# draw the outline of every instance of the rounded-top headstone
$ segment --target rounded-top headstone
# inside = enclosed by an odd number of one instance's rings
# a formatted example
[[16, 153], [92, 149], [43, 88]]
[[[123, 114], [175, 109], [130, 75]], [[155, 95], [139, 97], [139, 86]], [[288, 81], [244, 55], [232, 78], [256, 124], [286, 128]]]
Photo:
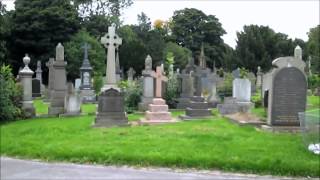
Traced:
[[300, 46], [298, 45], [297, 45], [294, 51], [294, 57], [300, 59], [302, 59], [302, 50]]
[[146, 59], [145, 60], [145, 69], [147, 70], [151, 70], [152, 68], [152, 59], [150, 55], [147, 55]]

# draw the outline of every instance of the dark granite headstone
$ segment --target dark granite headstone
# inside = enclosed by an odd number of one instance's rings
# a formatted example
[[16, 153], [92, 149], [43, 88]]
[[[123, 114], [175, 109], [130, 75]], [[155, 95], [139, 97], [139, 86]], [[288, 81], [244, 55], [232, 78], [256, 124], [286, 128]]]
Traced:
[[284, 68], [279, 71], [274, 77], [273, 82], [273, 90], [272, 103], [270, 107], [271, 109], [271, 124], [278, 126], [298, 126], [300, 125], [298, 117], [298, 112], [304, 112], [306, 108], [306, 102], [307, 84], [306, 79], [303, 73], [298, 69], [294, 67], [287, 67], [289, 68]]
[[127, 117], [125, 112], [124, 109], [124, 99], [123, 94], [118, 91], [118, 90], [111, 88], [101, 93], [98, 99], [99, 104], [98, 107], [98, 111], [97, 116], [95, 120], [95, 126], [99, 127], [100, 126], [107, 127], [121, 125], [127, 125], [128, 123]]
[[268, 108], [268, 102], [269, 90], [265, 90], [267, 91], [264, 91], [263, 102], [263, 106], [266, 108]]
[[41, 97], [41, 83], [39, 79], [32, 79], [32, 97]]

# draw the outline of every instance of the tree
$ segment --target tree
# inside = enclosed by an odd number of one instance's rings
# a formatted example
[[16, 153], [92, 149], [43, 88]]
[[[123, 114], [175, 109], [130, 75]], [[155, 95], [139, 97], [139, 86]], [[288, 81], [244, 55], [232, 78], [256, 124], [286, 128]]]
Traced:
[[25, 53], [28, 53], [33, 61], [31, 61], [31, 67], [35, 69], [36, 60], [40, 60], [44, 63], [51, 56], [55, 55], [55, 47], [59, 42], [63, 43], [69, 41], [72, 35], [76, 33], [80, 27], [80, 23], [76, 9], [70, 4], [70, 0], [15, 0], [15, 10], [12, 16], [12, 30], [9, 43], [10, 56], [10, 60], [16, 71], [22, 64], [21, 59]]
[[312, 68], [313, 72], [320, 74], [320, 25], [319, 25], [315, 27], [310, 29], [309, 33], [308, 31], [308, 36], [309, 38], [307, 44], [307, 50], [311, 58], [311, 60]]
[[200, 49], [203, 42], [205, 45], [205, 53], [208, 58], [212, 61], [221, 62], [223, 61], [222, 57], [224, 48], [224, 44], [221, 38], [222, 35], [225, 34], [225, 30], [223, 29], [221, 24], [215, 16], [211, 15], [207, 15], [201, 11], [193, 8], [186, 8], [182, 10], [175, 11], [170, 24], [172, 32], [172, 35], [177, 43], [182, 46], [189, 48], [193, 52], [193, 56], [197, 59], [200, 53]]
[[74, 80], [80, 76], [80, 72], [79, 70], [82, 64], [84, 53], [84, 51], [82, 47], [86, 41], [90, 46], [90, 48], [88, 51], [88, 57], [91, 65], [95, 74], [104, 74], [105, 72], [105, 63], [106, 57], [105, 50], [101, 45], [99, 41], [93, 37], [89, 35], [89, 33], [84, 30], [80, 30], [78, 33], [73, 36], [69, 42], [65, 44], [65, 51], [66, 57], [68, 64], [66, 67], [67, 69], [68, 80], [74, 81]]
[[7, 52], [6, 41], [5, 39], [7, 38], [9, 31], [8, 21], [9, 15], [8, 16], [7, 12], [5, 8], [5, 6], [0, 0], [0, 25], [1, 23], [0, 30], [0, 66], [3, 63], [7, 63]]
[[[305, 51], [305, 44], [303, 40], [297, 39], [293, 40], [289, 39], [287, 35], [282, 33], [277, 33], [273, 30], [267, 26], [250, 25], [248, 26], [244, 26], [243, 31], [237, 33], [237, 43], [235, 52], [236, 60], [232, 66], [233, 68], [238, 67], [243, 67], [253, 72], [257, 72], [257, 67], [260, 66], [263, 71], [267, 71], [271, 69], [272, 65], [272, 61], [276, 58], [283, 56], [294, 56], [294, 49], [296, 45], [300, 45], [303, 51]], [[306, 53], [304, 57], [308, 55]]]
[[189, 57], [193, 56], [192, 55], [192, 53], [188, 48], [182, 47], [180, 46], [175, 43], [171, 42], [167, 42], [164, 51], [166, 56], [168, 53], [172, 53], [172, 54], [174, 58], [174, 67], [177, 68], [181, 69], [181, 70], [185, 67], [188, 62]]

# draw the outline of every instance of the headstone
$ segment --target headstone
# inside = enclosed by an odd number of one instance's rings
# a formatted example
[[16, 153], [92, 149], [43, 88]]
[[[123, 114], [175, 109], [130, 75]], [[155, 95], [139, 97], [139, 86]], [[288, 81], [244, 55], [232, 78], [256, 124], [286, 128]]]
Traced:
[[65, 69], [66, 63], [64, 60], [64, 48], [60, 42], [56, 47], [56, 59], [53, 64], [54, 74], [54, 83], [53, 90], [51, 96], [50, 105], [48, 109], [49, 116], [50, 115], [56, 115], [63, 114], [64, 112], [64, 102], [67, 91], [66, 82], [66, 71]]
[[143, 95], [141, 99], [141, 101], [138, 106], [138, 109], [141, 111], [146, 111], [148, 107], [149, 104], [151, 104], [154, 97], [154, 80], [152, 76], [151, 76], [154, 72], [152, 69], [152, 59], [150, 55], [148, 55], [145, 60], [145, 68], [142, 72], [143, 80]]
[[295, 57], [282, 57], [275, 60], [271, 63], [278, 68], [272, 70], [272, 80], [271, 87], [269, 92], [268, 123], [269, 125], [274, 126], [298, 126], [300, 125], [298, 117], [298, 113], [306, 111], [307, 82], [305, 72], [304, 74], [305, 62], [301, 60], [302, 52], [297, 53], [297, 47], [295, 50]]
[[47, 66], [49, 71], [48, 76], [48, 87], [47, 89], [45, 101], [47, 102], [51, 100], [51, 97], [54, 85], [54, 70], [53, 66], [54, 62], [54, 58], [49, 58], [48, 62], [46, 63], [46, 67]]
[[120, 91], [120, 88], [117, 87], [116, 70], [116, 60], [115, 53], [116, 47], [122, 44], [122, 40], [115, 32], [115, 26], [113, 23], [112, 26], [108, 28], [108, 33], [101, 38], [101, 42], [107, 50], [107, 57], [106, 80], [106, 84], [102, 87], [101, 92], [103, 92], [99, 95], [98, 102], [98, 108], [94, 126], [97, 127], [101, 126], [106, 127], [121, 125], [128, 125], [128, 120], [126, 114], [124, 110], [124, 99], [123, 95]]
[[302, 50], [300, 46], [298, 44], [294, 50], [294, 57], [298, 59], [302, 60]]
[[37, 78], [40, 82], [41, 85], [42, 83], [42, 72], [41, 65], [41, 61], [37, 61], [36, 77], [36, 80]]
[[240, 78], [240, 69], [238, 66], [238, 68], [232, 71], [233, 78], [235, 79], [236, 78]]
[[72, 83], [68, 83], [68, 90], [67, 94], [65, 98], [65, 106], [64, 104], [65, 110], [65, 114], [63, 114], [64, 116], [75, 115], [79, 115], [81, 110], [81, 102], [79, 94], [76, 92], [74, 88]]
[[251, 72], [247, 74], [247, 77], [251, 83], [251, 93], [255, 93], [256, 91], [256, 79], [257, 79], [254, 73]]
[[257, 74], [256, 86], [260, 91], [261, 89], [262, 83], [262, 79], [263, 73], [261, 71], [261, 67], [259, 66], [258, 65]]
[[237, 101], [244, 102], [250, 102], [251, 96], [251, 82], [247, 79], [241, 79], [237, 78], [233, 80], [233, 97], [237, 99]]
[[81, 79], [80, 78], [76, 78], [78, 79], [75, 79], [75, 90], [80, 90], [81, 83]]
[[215, 108], [219, 101], [217, 97], [217, 86], [219, 82], [223, 81], [224, 80], [215, 73], [212, 73], [208, 78], [208, 89], [209, 93], [207, 99], [208, 104], [209, 102], [209, 107], [211, 107]]
[[80, 94], [81, 100], [84, 104], [85, 103], [95, 102], [96, 100], [95, 92], [94, 91], [92, 81], [92, 69], [88, 56], [88, 50], [90, 49], [90, 45], [87, 44], [89, 43], [83, 43], [85, 44], [81, 47], [84, 49], [84, 57], [82, 65], [80, 68], [80, 82], [81, 84], [79, 88], [80, 88]]
[[133, 78], [136, 72], [135, 71], [131, 66], [127, 72], [128, 80], [129, 81], [133, 81]]
[[29, 67], [28, 64], [30, 63], [30, 59], [27, 53], [23, 59], [25, 66], [19, 73], [19, 78], [23, 88], [22, 108], [25, 112], [26, 117], [31, 117], [35, 116], [35, 109], [33, 105], [32, 94], [32, 77], [34, 73]]
[[195, 72], [197, 67], [194, 63], [194, 58], [190, 57], [188, 61], [188, 63], [185, 68], [185, 69], [182, 70], [182, 74], [183, 73], [189, 74], [191, 71]]
[[194, 82], [193, 71], [187, 73], [184, 71], [183, 70], [182, 74], [178, 74], [177, 76], [178, 78], [178, 82], [179, 80], [181, 85], [180, 90], [180, 96], [178, 99], [177, 109], [184, 109], [188, 106], [190, 102], [190, 98], [193, 97], [194, 93]]
[[155, 78], [156, 84], [156, 90], [155, 97], [157, 97], [153, 99], [151, 104], [149, 104], [148, 109], [145, 114], [145, 119], [142, 119], [138, 122], [141, 124], [154, 124], [167, 123], [176, 122], [172, 119], [170, 111], [169, 113], [168, 110], [168, 106], [165, 101], [162, 97], [162, 81], [167, 81], [167, 76], [166, 78], [163, 74], [163, 69], [160, 65], [156, 67], [156, 72], [152, 72], [151, 76]]
[[37, 97], [41, 97], [41, 83], [39, 79], [32, 79], [32, 96], [33, 98]]

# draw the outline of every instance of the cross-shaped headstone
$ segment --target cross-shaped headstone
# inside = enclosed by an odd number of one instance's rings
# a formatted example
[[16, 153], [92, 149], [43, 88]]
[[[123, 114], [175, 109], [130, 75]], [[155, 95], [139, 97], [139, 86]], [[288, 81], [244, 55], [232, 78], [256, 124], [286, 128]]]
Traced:
[[107, 54], [107, 59], [106, 80], [106, 84], [111, 85], [116, 85], [116, 72], [115, 51], [117, 46], [122, 44], [122, 40], [115, 32], [115, 26], [113, 23], [112, 26], [108, 28], [108, 32], [106, 35], [101, 38], [101, 43], [108, 49]]
[[155, 95], [157, 98], [161, 98], [162, 96], [162, 81], [166, 82], [168, 80], [166, 76], [163, 75], [162, 67], [161, 66], [157, 66], [156, 68], [156, 72], [154, 72], [150, 75], [156, 79], [156, 91]]
[[91, 47], [88, 43], [85, 42], [83, 46], [80, 48], [84, 49], [84, 59], [88, 59], [88, 50], [92, 48]]

